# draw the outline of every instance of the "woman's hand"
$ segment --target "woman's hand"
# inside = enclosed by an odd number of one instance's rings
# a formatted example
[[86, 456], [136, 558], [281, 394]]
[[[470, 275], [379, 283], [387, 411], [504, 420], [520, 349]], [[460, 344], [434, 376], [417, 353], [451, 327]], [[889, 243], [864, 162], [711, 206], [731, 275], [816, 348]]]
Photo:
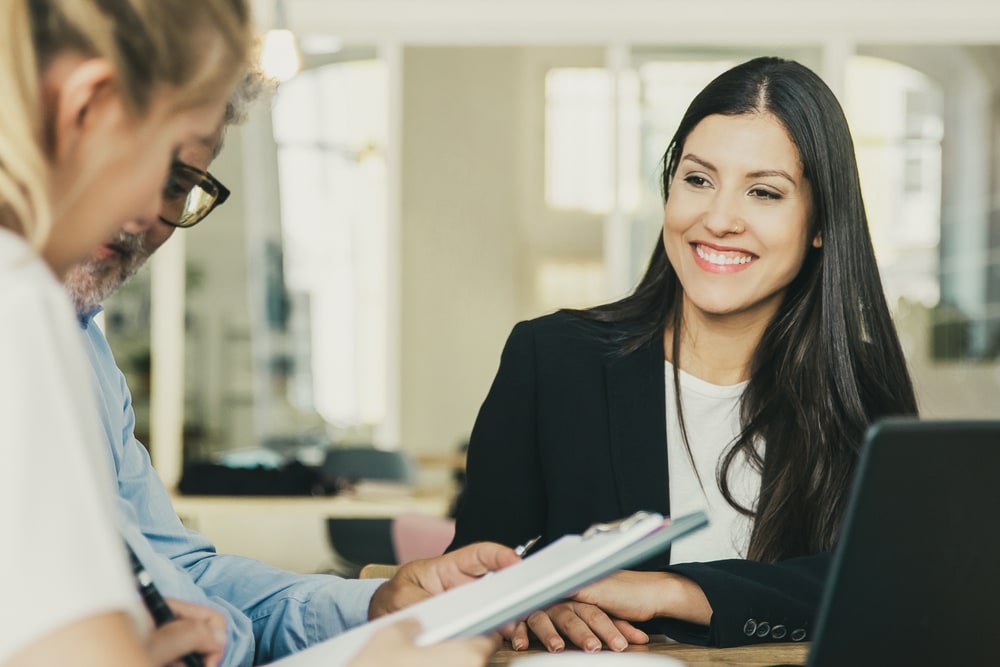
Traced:
[[415, 646], [415, 640], [419, 633], [420, 627], [416, 621], [405, 620], [377, 631], [363, 648], [349, 663], [347, 667], [383, 667], [387, 665], [405, 665], [409, 667], [482, 667], [499, 646], [499, 637], [495, 635], [471, 638], [450, 640], [429, 646], [419, 647]]
[[619, 571], [579, 591], [572, 599], [577, 601], [596, 605], [610, 615], [630, 621], [644, 621], [659, 617], [668, 617], [702, 625], [709, 625], [712, 615], [712, 608], [700, 587], [688, 578], [673, 573], [655, 572]]
[[572, 599], [531, 615], [508, 636], [515, 651], [528, 647], [528, 629], [551, 651], [562, 651], [566, 640], [587, 651], [599, 651], [602, 644], [616, 651], [622, 650], [630, 643], [648, 643], [648, 636], [631, 623], [659, 617], [669, 617], [705, 625], [710, 623], [712, 610], [703, 592], [693, 581], [673, 573], [620, 571], [579, 591]]
[[559, 652], [565, 648], [565, 638], [574, 645], [588, 652], [599, 651], [603, 644], [615, 651], [622, 651], [630, 644], [644, 644], [648, 642], [647, 635], [627, 621], [611, 617], [596, 605], [575, 601], [569, 601], [556, 604], [546, 610], [534, 612], [516, 626], [508, 636], [515, 651], [527, 649], [529, 644], [528, 633], [529, 629], [550, 652]]
[[206, 667], [214, 667], [220, 664], [226, 644], [226, 619], [224, 615], [212, 609], [200, 605], [169, 598], [167, 602], [177, 619], [153, 630], [147, 641], [147, 650], [152, 664], [157, 667], [184, 667], [178, 660], [192, 652], [201, 655]]

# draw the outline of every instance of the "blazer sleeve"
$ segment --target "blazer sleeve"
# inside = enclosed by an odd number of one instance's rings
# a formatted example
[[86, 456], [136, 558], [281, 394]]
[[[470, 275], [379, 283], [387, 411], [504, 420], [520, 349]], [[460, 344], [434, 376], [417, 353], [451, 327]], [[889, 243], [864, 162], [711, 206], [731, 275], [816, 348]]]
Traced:
[[822, 553], [791, 559], [774, 564], [738, 559], [699, 563], [676, 564], [666, 569], [689, 578], [700, 586], [712, 606], [713, 616], [708, 627], [665, 618], [655, 619], [642, 625], [647, 632], [666, 635], [681, 642], [722, 647], [773, 642], [806, 641], [812, 639], [816, 616], [832, 559], [831, 553]]
[[457, 504], [455, 537], [448, 551], [477, 541], [490, 540], [514, 546], [542, 533], [547, 510], [542, 470], [538, 451], [536, 421], [536, 348], [531, 323], [522, 321], [514, 327], [503, 350], [498, 371], [488, 394], [479, 412], [469, 441], [466, 484]]

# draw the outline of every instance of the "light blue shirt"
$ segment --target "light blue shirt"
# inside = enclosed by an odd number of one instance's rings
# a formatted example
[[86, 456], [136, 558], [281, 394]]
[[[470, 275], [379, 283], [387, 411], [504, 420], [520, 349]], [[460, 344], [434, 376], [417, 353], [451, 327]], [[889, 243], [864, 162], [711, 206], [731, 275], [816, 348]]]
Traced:
[[117, 508], [122, 531], [163, 595], [213, 607], [228, 616], [228, 637], [223, 667], [243, 667], [270, 662], [365, 622], [370, 599], [382, 580], [347, 580], [327, 575], [303, 575], [282, 570], [248, 558], [217, 553], [207, 537], [184, 527], [174, 511], [168, 493], [152, 467], [147, 450], [134, 436], [134, 417], [130, 392], [102, 331], [92, 322], [100, 307], [80, 318], [87, 354], [93, 370], [101, 418], [110, 456], [106, 459], [118, 483]]

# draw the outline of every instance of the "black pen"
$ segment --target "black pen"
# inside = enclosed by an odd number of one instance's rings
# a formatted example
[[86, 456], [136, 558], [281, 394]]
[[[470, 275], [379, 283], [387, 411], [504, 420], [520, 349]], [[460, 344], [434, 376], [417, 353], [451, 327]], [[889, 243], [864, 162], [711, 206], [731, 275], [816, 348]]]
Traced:
[[[156, 626], [159, 627], [177, 619], [162, 596], [156, 588], [151, 577], [130, 546], [126, 541], [126, 546], [140, 595]], [[180, 660], [186, 667], [205, 667], [201, 656], [195, 653], [189, 653]]]

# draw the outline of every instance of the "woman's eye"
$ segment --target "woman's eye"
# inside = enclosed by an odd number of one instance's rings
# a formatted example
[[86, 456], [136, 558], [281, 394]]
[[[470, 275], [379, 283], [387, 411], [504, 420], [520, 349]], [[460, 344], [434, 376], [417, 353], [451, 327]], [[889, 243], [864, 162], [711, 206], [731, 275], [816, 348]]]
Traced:
[[703, 177], [698, 175], [692, 174], [684, 177], [684, 181], [689, 184], [695, 187], [704, 187], [709, 185], [709, 181]]
[[779, 193], [769, 190], [760, 188], [756, 188], [750, 191], [750, 196], [758, 199], [775, 200], [781, 199], [781, 195]]

